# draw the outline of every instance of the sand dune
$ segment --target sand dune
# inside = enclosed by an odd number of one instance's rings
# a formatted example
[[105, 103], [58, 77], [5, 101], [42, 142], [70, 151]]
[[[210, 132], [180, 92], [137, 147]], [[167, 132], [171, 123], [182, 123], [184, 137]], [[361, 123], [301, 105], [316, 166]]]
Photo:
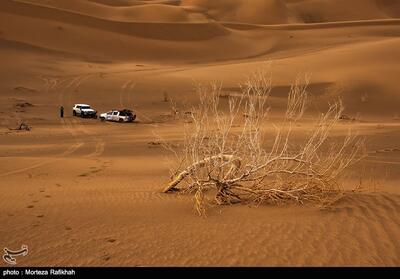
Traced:
[[[3, 14], [0, 27], [3, 31], [1, 37], [9, 41], [14, 41], [50, 50], [73, 54], [93, 60], [107, 61], [131, 59], [153, 61], [167, 60], [171, 61], [206, 62], [241, 59], [266, 55], [273, 57], [273, 53], [285, 49], [281, 46], [290, 45], [292, 49], [300, 47], [294, 43], [301, 41], [301, 45], [309, 44], [308, 48], [319, 48], [312, 39], [303, 40], [294, 33], [288, 33], [300, 29], [315, 30], [313, 37], [332, 34], [332, 40], [344, 40], [338, 36], [361, 36], [365, 37], [384, 36], [396, 36], [398, 21], [377, 21], [340, 23], [321, 25], [281, 25], [264, 27], [258, 26], [240, 26], [234, 24], [202, 23], [153, 23], [123, 22], [80, 14], [74, 12], [33, 5], [9, 0], [5, 0], [0, 9]], [[36, 27], [32, 30], [23, 29], [25, 25]], [[316, 30], [329, 28], [328, 34]], [[357, 26], [372, 26], [362, 29]], [[387, 25], [387, 31], [380, 27]], [[288, 32], [276, 32], [283, 29]], [[158, 44], [153, 44], [156, 39]]]
[[399, 17], [400, 7], [398, 1], [389, 0], [355, 0], [349, 5], [348, 1], [342, 0], [335, 1], [313, 0], [298, 1], [294, 0], [253, 0], [249, 6], [248, 1], [242, 0], [213, 1], [209, 0], [183, 0], [182, 5], [196, 6], [215, 20], [224, 21], [231, 21], [247, 23], [265, 24], [284, 23], [307, 23], [341, 21], [348, 21], [374, 19], [384, 19], [388, 18]]
[[113, 6], [130, 6], [148, 4], [160, 4], [175, 5], [179, 5], [181, 2], [181, 0], [89, 0], [89, 1], [106, 5]]
[[[399, 182], [400, 146], [400, 99], [398, 78], [400, 70], [400, 1], [394, 0], [152, 0], [0, 0], [0, 228], [0, 246], [15, 249], [27, 243], [30, 256], [18, 258], [18, 265], [54, 266], [400, 266]], [[340, 97], [345, 105], [344, 114], [355, 120], [342, 120], [333, 132], [334, 139], [342, 139], [349, 128], [367, 139], [367, 157], [353, 166], [342, 182], [347, 190], [362, 182], [366, 189], [359, 193], [349, 193], [326, 209], [291, 205], [286, 207], [263, 206], [251, 207], [242, 205], [211, 207], [206, 218], [198, 218], [194, 213], [192, 196], [160, 193], [169, 179], [167, 159], [171, 154], [162, 148], [156, 134], [176, 145], [182, 141], [182, 122], [174, 117], [168, 99], [176, 101], [181, 113], [198, 102], [193, 83], [221, 82], [223, 96], [239, 96], [241, 83], [256, 70], [269, 70], [269, 61], [272, 65], [273, 88], [269, 101], [271, 123], [264, 128], [269, 134], [281, 122], [291, 84], [298, 74], [311, 73], [309, 108], [304, 120], [295, 126], [301, 137], [313, 130], [312, 123], [328, 104]], [[71, 107], [76, 103], [90, 103], [99, 113], [118, 108], [133, 108], [137, 114], [137, 122], [126, 125], [72, 117]], [[30, 131], [15, 129], [23, 122], [32, 127]], [[60, 104], [65, 107], [65, 119], [58, 116]], [[363, 177], [371, 173], [371, 181]], [[295, 146], [302, 143], [296, 138]], [[223, 98], [223, 108], [228, 98]]]
[[339, 21], [362, 20], [374, 19], [397, 18], [399, 17], [400, 6], [398, 1], [388, 0], [356, 0], [351, 2], [351, 6], [347, 1], [342, 0], [334, 1], [312, 0], [307, 0], [305, 1], [287, 1], [287, 7], [291, 10], [292, 14], [298, 21], [305, 22], [320, 22]]
[[[191, 36], [185, 32], [186, 24], [152, 24], [150, 23], [145, 25], [146, 29], [141, 31], [143, 24], [135, 24], [135, 22], [124, 22], [114, 18], [105, 16], [104, 18], [98, 16], [97, 13], [78, 13], [74, 10], [56, 9], [46, 6], [38, 5], [10, 0], [5, 0], [2, 5], [0, 10], [4, 13], [17, 15], [29, 18], [65, 23], [73, 25], [84, 26], [101, 30], [131, 35], [145, 36], [151, 38], [156, 29], [159, 35], [154, 38], [157, 39], [168, 38], [166, 34], [162, 33], [170, 32], [172, 36], [171, 40], [179, 39], [173, 36], [173, 33], [183, 33], [181, 37]], [[208, 35], [199, 28], [197, 37], [201, 39], [203, 35], [206, 39], [212, 37], [215, 32], [211, 29], [207, 29]], [[160, 5], [156, 5], [154, 6], [144, 6], [142, 7], [148, 11], [157, 10], [160, 6], [169, 10], [168, 6]], [[218, 25], [216, 24], [197, 24], [197, 26]], [[179, 27], [184, 28], [181, 30], [174, 30]], [[192, 37], [196, 38], [193, 34]]]
[[[146, 145], [151, 136], [145, 134], [146, 126], [140, 124], [126, 128], [123, 132], [117, 127], [111, 125], [106, 128], [97, 122], [74, 121], [68, 118], [70, 128], [77, 131], [76, 138], [86, 143], [67, 155], [31, 156], [26, 144], [25, 155], [9, 154], [15, 164], [7, 168], [20, 168], [20, 173], [5, 173], [2, 165], [2, 180], [5, 185], [18, 185], [18, 191], [4, 187], [0, 194], [8, 199], [1, 199], [0, 205], [2, 209], [1, 222], [16, 232], [12, 234], [1, 233], [2, 240], [8, 245], [17, 247], [22, 240], [29, 245], [31, 256], [18, 259], [21, 265], [44, 266], [48, 265], [69, 266], [235, 266], [397, 266], [400, 259], [398, 241], [400, 226], [398, 219], [400, 196], [394, 192], [380, 192], [364, 194], [352, 194], [323, 210], [304, 207], [264, 207], [229, 206], [210, 210], [207, 218], [199, 220], [191, 209], [192, 200], [188, 197], [162, 194], [158, 191], [166, 176], [159, 148], [149, 149]], [[11, 135], [7, 140], [3, 137], [1, 146], [17, 141], [32, 142], [33, 138], [40, 136], [44, 142], [56, 136], [60, 151], [66, 147], [69, 140], [61, 126], [55, 126], [42, 131], [33, 131], [25, 137]], [[87, 140], [83, 132], [94, 134], [106, 143], [104, 151], [98, 152], [98, 144]], [[172, 135], [178, 131], [172, 125], [160, 127], [162, 133]], [[32, 164], [32, 168], [22, 173], [25, 164]], [[41, 166], [35, 165], [35, 159], [43, 162]], [[383, 141], [377, 137], [380, 146], [386, 146]], [[45, 136], [44, 131], [52, 131], [52, 135]], [[0, 157], [0, 163], [10, 159]], [[29, 236], [24, 232], [29, 229]]]
[[242, 22], [263, 24], [286, 23], [288, 20], [287, 9], [285, 3], [280, 0], [253, 0], [251, 4], [249, 5], [248, 1], [240, 0], [208, 1], [210, 0], [183, 0], [181, 5], [193, 6], [197, 6], [209, 16], [216, 20], [223, 21], [227, 21]]
[[28, 3], [41, 5], [106, 19], [131, 22], [135, 21], [148, 22], [182, 22], [205, 21], [209, 18], [213, 20], [245, 23], [264, 24], [303, 23], [311, 23], [341, 21], [348, 21], [396, 18], [400, 17], [400, 4], [394, 0], [354, 0], [350, 6], [346, 0], [331, 1], [317, 0], [296, 1], [284, 0], [252, 0], [251, 5], [246, 0], [226, 0], [222, 1], [198, 0], [188, 0], [178, 1], [164, 0], [148, 1], [130, 0], [118, 1], [98, 0], [92, 1], [70, 0], [13, 0]]
[[32, 0], [17, 0], [19, 2], [51, 8], [89, 16], [109, 20], [124, 22], [196, 22], [207, 21], [205, 17], [195, 16], [185, 10], [181, 7], [174, 5], [168, 5], [156, 2], [144, 2], [142, 3], [138, 2], [134, 5], [124, 6], [114, 6], [104, 5], [93, 2], [77, 0], [66, 1]]

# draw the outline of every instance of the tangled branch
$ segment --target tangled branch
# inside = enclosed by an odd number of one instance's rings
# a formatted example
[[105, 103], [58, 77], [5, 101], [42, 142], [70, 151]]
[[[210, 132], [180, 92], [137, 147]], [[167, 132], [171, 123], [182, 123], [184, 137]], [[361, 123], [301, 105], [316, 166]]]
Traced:
[[[291, 88], [288, 97], [288, 103], [284, 121], [276, 129], [274, 133], [267, 134], [263, 133], [269, 109], [266, 102], [271, 91], [271, 78], [260, 72], [251, 77], [242, 87], [242, 94], [238, 97], [230, 97], [227, 110], [221, 109], [220, 99], [221, 87], [216, 84], [207, 87], [199, 86], [200, 103], [193, 111], [191, 122], [184, 125], [185, 135], [182, 147], [174, 150], [177, 160], [177, 168], [172, 170], [173, 176], [170, 183], [165, 187], [164, 192], [177, 191], [194, 194], [196, 209], [200, 215], [204, 214], [207, 202], [213, 200], [219, 205], [245, 202], [258, 204], [263, 203], [278, 204], [292, 202], [300, 203], [311, 202], [323, 203], [337, 198], [343, 191], [338, 180], [339, 176], [352, 164], [363, 157], [363, 141], [350, 133], [339, 143], [333, 140], [329, 135], [342, 114], [344, 105], [339, 101], [331, 104], [328, 110], [318, 118], [313, 130], [301, 145], [293, 145], [294, 124], [303, 118], [307, 102], [307, 86], [310, 82], [307, 75], [304, 80], [298, 79]], [[273, 145], [266, 147], [266, 137], [272, 138]]]

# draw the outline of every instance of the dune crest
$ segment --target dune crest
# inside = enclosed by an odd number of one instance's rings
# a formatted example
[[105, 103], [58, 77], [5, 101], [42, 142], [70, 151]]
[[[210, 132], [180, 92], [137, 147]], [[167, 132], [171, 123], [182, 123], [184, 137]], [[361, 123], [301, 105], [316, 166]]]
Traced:
[[135, 2], [128, 5], [121, 6], [117, 5], [105, 5], [100, 2], [90, 1], [73, 0], [67, 1], [63, 0], [59, 1], [53, 0], [14, 0], [17, 1], [33, 5], [41, 6], [69, 12], [112, 21], [125, 22], [163, 22], [167, 23], [182, 22], [207, 22], [205, 15], [194, 14], [177, 5], [168, 5], [161, 1], [157, 2]]
[[251, 2], [243, 0], [223, 0], [219, 1], [201, 0], [183, 0], [181, 5], [194, 6], [201, 8], [208, 15], [215, 20], [220, 21], [242, 22], [247, 23], [266, 24], [288, 23], [288, 11], [285, 2], [281, 0], [252, 0]]
[[[1, 247], [13, 248], [29, 245], [29, 256], [18, 258], [18, 266], [389, 266], [400, 266], [400, 82], [400, 0], [0, 0], [0, 228]], [[89, 104], [99, 115], [114, 110], [131, 109], [137, 117], [133, 123], [117, 123], [73, 116], [72, 106], [82, 103]], [[315, 122], [339, 99], [343, 104], [335, 115], [337, 120], [324, 147], [326, 125]], [[211, 110], [194, 109], [200, 104], [196, 88], [206, 88], [210, 84], [216, 84], [218, 107], [207, 101], [204, 107]], [[346, 159], [359, 146], [348, 138], [349, 130], [366, 141], [365, 157], [349, 166]], [[193, 198], [201, 212], [204, 189], [199, 182], [212, 189], [207, 194], [213, 204], [205, 211], [207, 218], [198, 218], [193, 207]], [[294, 113], [286, 113], [289, 93], [304, 92], [304, 102], [291, 102]], [[244, 96], [242, 106], [249, 99], [257, 100], [258, 104], [235, 112], [232, 101]], [[169, 183], [174, 187], [195, 192], [185, 195], [165, 194], [160, 191]], [[254, 73], [263, 73], [262, 79], [249, 92], [244, 85]], [[311, 78], [297, 85], [310, 84], [303, 92], [291, 86], [296, 78], [305, 75]], [[337, 185], [324, 174], [333, 174], [344, 166], [348, 166]], [[296, 123], [284, 121], [296, 114], [303, 116]], [[216, 119], [205, 133], [201, 131], [202, 124]], [[323, 208], [304, 206], [311, 199]], [[267, 118], [254, 118], [257, 108]], [[265, 180], [271, 189], [254, 184]], [[237, 120], [228, 120], [230, 107]], [[175, 162], [179, 149], [187, 151]], [[264, 90], [269, 93], [267, 99], [258, 94]], [[285, 180], [285, 175], [297, 174], [292, 180]], [[293, 158], [294, 151], [308, 149]], [[259, 204], [263, 199], [272, 203]]]

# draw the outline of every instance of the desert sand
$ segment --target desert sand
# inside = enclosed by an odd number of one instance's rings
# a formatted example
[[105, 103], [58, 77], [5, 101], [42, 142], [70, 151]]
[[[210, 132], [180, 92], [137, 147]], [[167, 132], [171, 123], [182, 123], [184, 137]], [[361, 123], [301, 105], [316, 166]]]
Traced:
[[[29, 248], [29, 255], [17, 258], [18, 266], [400, 266], [400, 120], [400, 85], [400, 2], [396, 0], [220, 0], [1, 0], [0, 8], [0, 248], [18, 249], [25, 243]], [[156, 134], [173, 143], [182, 140], [182, 121], [171, 116], [170, 102], [164, 102], [165, 95], [181, 105], [196, 104], [195, 83], [221, 82], [223, 93], [232, 94], [239, 92], [240, 86], [253, 71], [265, 69], [271, 64], [274, 88], [269, 99], [271, 123], [280, 123], [290, 86], [298, 74], [312, 74], [309, 89], [312, 101], [308, 113], [297, 129], [305, 134], [311, 129], [315, 115], [322, 113], [332, 99], [340, 95], [345, 106], [345, 114], [355, 120], [340, 122], [333, 135], [340, 139], [349, 128], [366, 138], [368, 156], [352, 167], [343, 182], [349, 189], [361, 181], [367, 186], [363, 192], [349, 193], [328, 208], [321, 209], [311, 206], [257, 206], [237, 205], [212, 207], [205, 218], [195, 215], [192, 196], [165, 194], [161, 192], [170, 178], [165, 160], [171, 154], [158, 144]], [[122, 124], [72, 117], [72, 106], [76, 103], [90, 103], [98, 112], [126, 108], [134, 109], [138, 118], [134, 123]], [[22, 121], [32, 128], [29, 132], [15, 130]], [[65, 118], [58, 117], [61, 104], [65, 107]]]

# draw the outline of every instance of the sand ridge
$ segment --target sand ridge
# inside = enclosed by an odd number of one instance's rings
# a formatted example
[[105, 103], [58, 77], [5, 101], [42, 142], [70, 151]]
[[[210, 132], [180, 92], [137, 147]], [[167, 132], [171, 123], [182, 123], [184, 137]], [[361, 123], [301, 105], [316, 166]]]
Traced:
[[[34, 266], [400, 266], [399, 182], [400, 102], [398, 79], [400, 55], [400, 6], [397, 0], [276, 0], [242, 0], [2, 0], [0, 7], [0, 171], [0, 247], [16, 248], [27, 243], [30, 256], [18, 258], [18, 266]], [[330, 206], [323, 208], [292, 206], [283, 207], [242, 205], [211, 207], [206, 218], [196, 217], [191, 196], [160, 193], [170, 178], [168, 164], [171, 154], [162, 148], [158, 135], [176, 146], [182, 141], [182, 121], [174, 117], [170, 104], [172, 99], [184, 115], [198, 100], [193, 86], [198, 83], [221, 82], [223, 108], [227, 106], [227, 99], [240, 95], [240, 85], [255, 70], [271, 70], [274, 88], [268, 101], [271, 111], [265, 131], [272, 134], [273, 126], [281, 123], [291, 82], [300, 74], [311, 73], [309, 111], [295, 129], [300, 135], [296, 144], [313, 128], [313, 122], [329, 103], [340, 97], [344, 102], [346, 116], [333, 131], [334, 140], [342, 140], [349, 128], [367, 139], [368, 153], [365, 159], [352, 167], [342, 183], [347, 190], [361, 183], [366, 189], [358, 193], [350, 193]], [[104, 122], [71, 116], [74, 103], [89, 103], [100, 113], [115, 109], [131, 108], [137, 113], [137, 121], [130, 124]], [[33, 128], [29, 131], [15, 129], [23, 121]], [[65, 109], [65, 118], [58, 117], [61, 104]]]

